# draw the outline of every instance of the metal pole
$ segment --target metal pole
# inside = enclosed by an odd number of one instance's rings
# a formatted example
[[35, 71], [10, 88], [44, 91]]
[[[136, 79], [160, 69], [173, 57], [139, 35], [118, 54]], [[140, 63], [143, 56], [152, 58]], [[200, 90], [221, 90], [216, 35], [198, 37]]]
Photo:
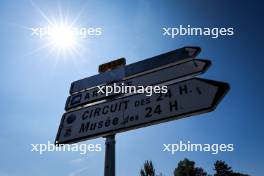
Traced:
[[[104, 176], [115, 176], [115, 138], [115, 134], [111, 134], [111, 135], [106, 136], [105, 147], [105, 157], [104, 172]], [[111, 70], [115, 67], [120, 66], [122, 67], [127, 64], [125, 58], [121, 58], [114, 61], [100, 65], [99, 68], [99, 73], [102, 73], [108, 71], [106, 70]]]
[[115, 176], [115, 134], [107, 136], [106, 135], [105, 148], [105, 161], [104, 172], [104, 176]]

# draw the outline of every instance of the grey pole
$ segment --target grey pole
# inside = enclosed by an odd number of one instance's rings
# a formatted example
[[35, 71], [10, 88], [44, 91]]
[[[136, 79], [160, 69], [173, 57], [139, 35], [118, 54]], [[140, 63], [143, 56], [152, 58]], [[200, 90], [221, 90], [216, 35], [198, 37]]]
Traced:
[[[115, 142], [116, 144], [115, 138], [115, 134], [111, 134], [111, 135], [106, 136], [105, 147], [105, 157], [104, 172], [104, 176], [115, 176]], [[100, 68], [107, 67], [113, 63], [113, 62], [116, 63], [111, 65], [113, 65], [123, 67], [125, 64], [126, 66], [126, 62], [125, 58], [121, 58], [114, 61], [104, 64], [100, 65], [99, 68], [99, 72], [102, 73], [107, 71], [105, 70], [112, 70], [112, 68], [111, 68], [100, 70]], [[122, 75], [124, 75], [123, 73]], [[117, 62], [117, 65], [116, 64]], [[120, 79], [120, 76], [119, 77]]]
[[104, 176], [115, 176], [115, 134], [111, 135], [110, 135], [106, 137], [105, 146], [105, 161], [104, 172]]

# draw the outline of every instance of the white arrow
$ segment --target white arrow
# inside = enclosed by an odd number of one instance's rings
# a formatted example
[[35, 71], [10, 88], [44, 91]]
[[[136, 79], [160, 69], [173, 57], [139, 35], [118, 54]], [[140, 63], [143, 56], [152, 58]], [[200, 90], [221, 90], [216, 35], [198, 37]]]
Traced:
[[139, 74], [144, 74], [144, 72], [153, 71], [151, 70], [156, 70], [172, 63], [178, 63], [185, 62], [191, 60], [198, 55], [202, 48], [198, 47], [182, 47], [184, 48], [177, 49], [173, 51], [149, 58], [126, 66], [109, 71], [89, 77], [76, 81], [71, 84], [70, 93], [71, 94], [87, 89], [100, 85], [109, 83], [123, 80], [126, 77], [132, 77]]
[[[208, 60], [204, 60], [194, 59], [194, 60], [182, 63], [161, 69], [160, 70], [148, 73], [119, 82], [118, 83], [120, 86], [123, 82], [125, 84], [123, 85], [138, 86], [145, 86], [154, 85], [166, 82], [171, 80], [180, 78], [187, 77], [195, 76], [204, 72], [208, 69], [211, 64], [212, 63]], [[113, 92], [107, 96], [104, 92], [103, 94], [97, 92], [100, 90], [96, 87], [91, 89], [69, 96], [66, 102], [65, 109], [66, 111], [72, 108], [74, 108], [89, 103], [111, 97], [109, 96], [118, 95]]]
[[168, 86], [168, 93], [164, 94], [154, 94], [148, 98], [145, 94], [138, 94], [91, 106], [78, 110], [66, 113], [63, 116], [56, 139], [57, 143], [71, 143], [93, 138], [104, 136], [111, 134], [156, 124], [206, 112], [214, 110], [216, 106], [227, 92], [230, 86], [226, 83], [198, 78], [191, 79], [175, 83]]

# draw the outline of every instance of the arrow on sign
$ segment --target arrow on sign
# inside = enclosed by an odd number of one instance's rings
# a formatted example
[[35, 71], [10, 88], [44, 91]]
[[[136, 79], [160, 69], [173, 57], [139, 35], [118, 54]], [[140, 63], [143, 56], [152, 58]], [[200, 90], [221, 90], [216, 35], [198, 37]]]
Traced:
[[[195, 59], [190, 61], [182, 63], [161, 69], [157, 71], [146, 73], [146, 74], [131, 78], [121, 82], [116, 83], [121, 86], [123, 82], [124, 85], [137, 86], [145, 86], [154, 85], [181, 78], [195, 76], [204, 72], [208, 69], [211, 64], [210, 60], [205, 60]], [[99, 89], [100, 88], [96, 87], [91, 89], [69, 96], [66, 102], [65, 109], [66, 111], [72, 108], [74, 108], [89, 103], [107, 98], [118, 94], [111, 93], [107, 97], [105, 93], [98, 93]]]
[[126, 66], [109, 71], [89, 77], [76, 81], [71, 84], [70, 93], [71, 94], [100, 85], [123, 80], [126, 77], [132, 77], [138, 74], [149, 71], [158, 69], [163, 66], [168, 65], [175, 62], [179, 63], [184, 62], [191, 60], [195, 57], [200, 53], [201, 49], [200, 47], [182, 47], [184, 48], [177, 49], [173, 51], [149, 58]]
[[152, 125], [164, 122], [178, 119], [211, 111], [215, 109], [217, 105], [229, 89], [229, 84], [222, 82], [198, 78], [191, 79], [175, 83], [168, 86], [168, 92], [165, 94], [154, 94], [148, 98], [145, 94], [138, 94], [91, 106], [74, 111], [68, 112], [63, 115], [56, 139], [57, 143], [71, 143], [83, 140], [104, 136], [115, 133]]

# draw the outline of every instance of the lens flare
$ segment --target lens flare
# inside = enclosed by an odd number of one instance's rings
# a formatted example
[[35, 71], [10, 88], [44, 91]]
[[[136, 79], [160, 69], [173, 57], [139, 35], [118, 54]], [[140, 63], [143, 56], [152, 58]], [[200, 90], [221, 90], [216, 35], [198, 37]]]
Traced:
[[58, 25], [60, 26], [51, 27], [52, 29], [52, 31], [50, 35], [49, 34], [49, 39], [53, 46], [58, 49], [60, 50], [64, 50], [71, 49], [75, 47], [77, 38], [76, 37], [74, 34], [74, 32], [70, 26], [64, 25]]
[[75, 17], [76, 18], [70, 18], [69, 13], [63, 14], [62, 9], [60, 5], [58, 5], [58, 11], [59, 13], [55, 16], [46, 14], [43, 10], [41, 10], [35, 2], [31, 1], [33, 7], [41, 18], [42, 23], [38, 26], [33, 26], [28, 29], [34, 32], [32, 36], [37, 37], [42, 41], [43, 45], [35, 49], [30, 53], [35, 53], [41, 50], [46, 50], [44, 54], [50, 57], [50, 58], [54, 58], [56, 61], [59, 60], [69, 59], [74, 60], [77, 58], [80, 59], [84, 50], [87, 50], [87, 46], [86, 48], [83, 43], [87, 44], [87, 41], [84, 42], [84, 38], [81, 37], [79, 31], [81, 24], [76, 24], [78, 21], [86, 6], [84, 5], [83, 7]]

